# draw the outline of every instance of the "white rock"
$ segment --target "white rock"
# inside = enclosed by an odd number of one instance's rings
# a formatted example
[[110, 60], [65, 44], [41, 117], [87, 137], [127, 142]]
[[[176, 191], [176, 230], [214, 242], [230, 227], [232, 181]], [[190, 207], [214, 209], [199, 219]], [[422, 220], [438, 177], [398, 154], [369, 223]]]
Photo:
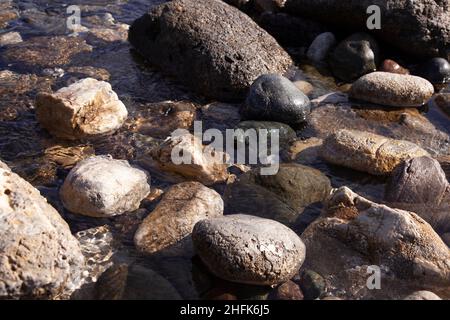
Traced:
[[15, 44], [23, 42], [21, 35], [17, 32], [7, 32], [9, 33], [1, 34], [0, 37], [0, 47], [8, 45]]
[[138, 209], [142, 200], [149, 194], [150, 190], [147, 173], [140, 169], [131, 167], [127, 161], [121, 160], [115, 160], [106, 156], [95, 156], [79, 162], [71, 171], [67, 177], [60, 191], [61, 199], [65, 208], [72, 212], [88, 216], [97, 217], [109, 217], [136, 210]]
[[112, 89], [109, 83], [91, 78], [85, 78], [67, 87], [63, 88], [52, 94], [44, 93], [38, 94], [36, 101], [36, 113], [39, 123], [52, 134], [60, 138], [75, 139], [101, 135], [114, 132], [122, 126], [127, 117], [128, 113], [124, 104], [119, 100], [117, 95]]

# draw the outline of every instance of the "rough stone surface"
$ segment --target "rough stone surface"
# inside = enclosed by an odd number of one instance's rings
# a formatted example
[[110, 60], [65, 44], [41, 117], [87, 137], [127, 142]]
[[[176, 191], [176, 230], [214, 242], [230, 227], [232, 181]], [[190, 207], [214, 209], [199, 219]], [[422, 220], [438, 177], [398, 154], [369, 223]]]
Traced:
[[[152, 150], [142, 159], [143, 165], [149, 168], [149, 170], [157, 170], [175, 174], [184, 178], [198, 181], [206, 185], [222, 182], [226, 181], [229, 175], [227, 170], [228, 165], [224, 163], [222, 159], [226, 159], [226, 154], [217, 152], [213, 156], [211, 152], [208, 152], [207, 146], [203, 146], [200, 140], [192, 134], [187, 132], [179, 135], [173, 135], [158, 147]], [[177, 164], [173, 162], [172, 154], [186, 158], [182, 162]]]
[[20, 33], [16, 32], [9, 32], [0, 35], [0, 47], [19, 43], [23, 41], [21, 36]]
[[96, 80], [92, 78], [85, 78], [67, 87], [63, 88], [52, 94], [46, 93], [39, 94], [36, 99], [36, 115], [40, 124], [52, 134], [60, 138], [71, 139], [76, 139], [101, 135], [114, 132], [122, 126], [128, 115], [125, 105], [121, 102], [109, 83]]
[[[450, 281], [450, 251], [440, 238], [426, 222], [414, 213], [392, 208], [372, 202], [354, 193], [345, 186], [334, 191], [326, 203], [326, 209], [324, 215], [308, 227], [302, 236], [308, 254], [304, 267], [318, 272], [328, 280], [331, 288], [338, 288], [342, 296], [362, 299], [380, 296], [391, 298], [398, 296], [404, 296], [418, 287], [448, 289]], [[367, 290], [367, 266], [376, 265], [380, 267], [383, 284], [381, 290]]]
[[329, 63], [332, 71], [335, 76], [341, 80], [349, 82], [363, 75], [376, 70], [379, 57], [379, 49], [376, 40], [368, 34], [364, 33], [358, 33], [352, 35], [341, 42], [338, 45], [330, 54]]
[[411, 55], [412, 54], [423, 57], [428, 56], [446, 55], [450, 41], [450, 4], [448, 0], [435, 1], [431, 0], [421, 0], [412, 2], [408, 0], [369, 0], [353, 1], [331, 0], [288, 0], [285, 8], [288, 13], [296, 14], [320, 21], [340, 28], [345, 27], [357, 30], [367, 30], [367, 8], [372, 5], [377, 5], [381, 8], [382, 26], [381, 30], [375, 30], [375, 34], [383, 40]]
[[405, 297], [403, 300], [442, 300], [439, 296], [432, 292], [422, 290], [424, 291], [417, 291]]
[[336, 43], [336, 39], [333, 33], [329, 32], [320, 34], [316, 37], [310, 46], [307, 52], [307, 56], [309, 60], [315, 63], [319, 63], [325, 61], [330, 50], [334, 47]]
[[289, 80], [285, 77], [273, 74], [268, 74], [260, 77], [253, 83], [248, 94], [245, 107], [243, 111], [244, 116], [249, 120], [263, 120], [280, 122], [295, 126], [305, 122], [311, 109], [309, 98], [302, 92]]
[[303, 294], [299, 286], [299, 285], [292, 281], [287, 281], [276, 288], [274, 293], [272, 293], [271, 298], [275, 300], [303, 300], [304, 298]]
[[67, 177], [60, 191], [60, 195], [64, 205], [69, 211], [87, 216], [98, 217], [109, 217], [133, 211], [139, 208], [141, 201], [150, 193], [150, 187], [147, 182], [148, 178], [147, 173], [143, 170], [131, 167], [127, 161], [123, 160], [115, 160], [106, 156], [95, 156], [79, 162], [71, 171]]
[[407, 141], [390, 139], [382, 136], [366, 132], [353, 130], [341, 130], [327, 137], [324, 142], [321, 151], [321, 156], [327, 161], [333, 164], [340, 165], [375, 175], [388, 175], [403, 161], [411, 158], [430, 155], [426, 151], [414, 144]]
[[223, 215], [223, 200], [217, 192], [204, 186], [197, 182], [184, 182], [176, 185], [169, 189], [163, 196], [162, 200], [155, 209], [142, 223], [139, 227], [134, 237], [134, 241], [137, 248], [146, 254], [150, 254], [173, 248], [190, 237], [195, 224], [200, 220], [217, 217]]
[[305, 257], [305, 247], [299, 237], [291, 230], [278, 222], [247, 215], [230, 215], [201, 221], [195, 225], [192, 236], [195, 248], [200, 257], [211, 272], [220, 278], [233, 282], [260, 285], [271, 285], [283, 283], [292, 278], [302, 265]]
[[75, 288], [81, 284], [81, 274], [83, 270], [85, 261], [78, 242], [71, 234], [69, 227], [56, 210], [51, 206], [47, 202], [34, 187], [14, 173], [9, 170], [6, 165], [0, 162], [0, 231], [1, 235], [0, 244], [0, 298], [52, 298], [67, 291]]
[[196, 91], [206, 96], [220, 100], [235, 100], [244, 97], [248, 88], [257, 77], [267, 73], [284, 73], [292, 63], [291, 58], [277, 43], [273, 38], [262, 29], [245, 14], [219, 0], [176, 0], [155, 7], [147, 14], [135, 21], [129, 31], [129, 41], [138, 51], [165, 72], [176, 77]]
[[434, 93], [434, 88], [432, 84], [426, 80], [420, 77], [383, 72], [373, 72], [358, 79], [352, 86], [350, 93], [350, 97], [356, 99], [382, 105], [398, 107], [415, 107], [424, 105], [430, 99]]

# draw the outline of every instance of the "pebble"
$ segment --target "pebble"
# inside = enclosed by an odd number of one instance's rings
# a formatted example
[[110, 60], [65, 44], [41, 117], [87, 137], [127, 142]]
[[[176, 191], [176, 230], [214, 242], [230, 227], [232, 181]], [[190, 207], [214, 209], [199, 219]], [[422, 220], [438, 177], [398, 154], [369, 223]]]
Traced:
[[315, 63], [320, 63], [325, 61], [330, 51], [336, 44], [336, 39], [333, 33], [329, 32], [320, 34], [316, 37], [310, 46], [307, 52], [307, 56], [309, 60]]
[[127, 118], [128, 112], [125, 106], [119, 99], [117, 95], [112, 89], [109, 83], [91, 78], [86, 78], [76, 82], [68, 87], [63, 88], [52, 94], [48, 93], [39, 93], [36, 99], [36, 115], [39, 123], [53, 135], [57, 137], [73, 140], [82, 138], [93, 137], [112, 133], [120, 128]]
[[387, 59], [383, 61], [379, 69], [379, 71], [392, 73], [399, 74], [408, 75], [410, 74], [409, 70], [404, 68], [395, 61], [393, 60]]
[[251, 86], [246, 100], [246, 104], [243, 113], [248, 120], [260, 120], [281, 122], [293, 126], [297, 126], [305, 122], [311, 110], [309, 98], [303, 93], [288, 79], [282, 76], [273, 74], [266, 74], [258, 78]]
[[304, 245], [300, 239], [292, 230], [277, 222], [252, 216], [239, 214], [240, 215], [231, 215], [200, 221], [195, 225], [192, 236], [195, 248], [201, 259], [212, 273], [218, 277], [233, 282], [257, 285], [274, 285], [286, 282], [296, 274], [304, 261], [305, 255]]
[[418, 74], [422, 77], [428, 80], [434, 84], [438, 84], [445, 83], [450, 81], [450, 63], [446, 59], [442, 58], [434, 58], [419, 66]]
[[321, 156], [328, 162], [334, 164], [343, 166], [375, 175], [388, 175], [403, 161], [409, 159], [422, 156], [429, 156], [428, 152], [424, 150], [415, 144], [404, 140], [395, 140], [371, 133], [367, 132], [352, 130], [341, 130], [329, 136], [324, 142], [321, 151]]
[[299, 285], [294, 282], [290, 280], [282, 284], [275, 289], [270, 298], [276, 300], [304, 300], [304, 297]]
[[150, 193], [150, 186], [147, 181], [149, 180], [146, 172], [140, 169], [132, 167], [126, 160], [115, 160], [107, 156], [94, 156], [79, 162], [70, 172], [61, 188], [60, 193], [61, 199], [65, 208], [74, 213], [94, 217], [110, 217], [133, 211], [139, 208], [141, 201]]
[[319, 274], [311, 270], [306, 270], [301, 274], [300, 287], [306, 300], [314, 300], [318, 298], [325, 293], [326, 289], [326, 283], [323, 277]]
[[373, 72], [358, 79], [352, 86], [350, 92], [350, 97], [359, 100], [377, 104], [395, 107], [419, 107], [425, 104], [434, 95], [434, 88], [432, 84], [426, 80], [417, 76], [403, 75], [385, 72]]

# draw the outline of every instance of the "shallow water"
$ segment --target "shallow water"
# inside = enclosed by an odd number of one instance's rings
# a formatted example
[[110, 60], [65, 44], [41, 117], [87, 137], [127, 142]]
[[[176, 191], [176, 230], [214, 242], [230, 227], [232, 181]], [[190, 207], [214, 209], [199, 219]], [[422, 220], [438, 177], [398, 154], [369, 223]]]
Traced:
[[[168, 100], [190, 103], [198, 109], [196, 118], [210, 122], [199, 109], [209, 101], [192, 93], [174, 80], [168, 79], [138, 56], [126, 41], [100, 38], [92, 34], [75, 36], [69, 36], [66, 27], [66, 9], [68, 5], [79, 5], [82, 13], [81, 23], [89, 28], [105, 28], [114, 30], [116, 36], [118, 23], [130, 24], [151, 6], [166, 1], [154, 0], [72, 0], [68, 1], [18, 0], [8, 7], [19, 14], [19, 18], [12, 20], [7, 28], [0, 30], [0, 34], [12, 31], [18, 31], [25, 41], [20, 45], [0, 48], [0, 70], [9, 70], [20, 74], [0, 79], [0, 157], [8, 163], [12, 169], [38, 188], [41, 192], [62, 214], [74, 232], [108, 224], [118, 242], [116, 253], [116, 261], [135, 262], [151, 268], [170, 281], [183, 298], [199, 298], [211, 288], [226, 288], [243, 298], [256, 299], [263, 298], [271, 290], [227, 284], [210, 276], [196, 258], [178, 257], [143, 257], [135, 253], [132, 238], [137, 225], [155, 206], [154, 202], [144, 201], [141, 209], [121, 217], [109, 219], [94, 219], [71, 214], [63, 208], [58, 196], [58, 189], [70, 169], [76, 161], [92, 154], [110, 154], [115, 158], [134, 161], [162, 137], [160, 132], [151, 138], [148, 126], [141, 125], [147, 118], [158, 119], [165, 116]], [[113, 136], [78, 142], [64, 141], [53, 138], [38, 126], [34, 114], [34, 96], [38, 91], [56, 90], [88, 75], [110, 82], [129, 110], [129, 119], [122, 129]], [[328, 165], [318, 159], [307, 163], [327, 174], [335, 187], [346, 185], [358, 192], [375, 200], [382, 200], [385, 180], [350, 170]], [[329, 77], [325, 77], [308, 65], [298, 65], [297, 77], [304, 78], [316, 86], [311, 98], [333, 91], [346, 89]], [[450, 134], [450, 118], [433, 105], [422, 112], [430, 125], [446, 135]], [[320, 135], [317, 128], [307, 127], [297, 132], [299, 137], [306, 138]], [[372, 129], [383, 132], [391, 130], [392, 123], [371, 121]], [[164, 189], [171, 183], [163, 177], [152, 176], [152, 185]], [[320, 213], [321, 205], [313, 205], [305, 211], [312, 219]], [[448, 144], [439, 140], [437, 148], [441, 154], [450, 154]], [[113, 14], [116, 23], [111, 23], [106, 13]], [[305, 225], [298, 225], [293, 228], [299, 232], [304, 229]], [[345, 122], [337, 117], [335, 127]], [[88, 290], [84, 297], [95, 297]], [[225, 186], [215, 186], [220, 193]], [[87, 44], [83, 44], [81, 39], [85, 39]]]

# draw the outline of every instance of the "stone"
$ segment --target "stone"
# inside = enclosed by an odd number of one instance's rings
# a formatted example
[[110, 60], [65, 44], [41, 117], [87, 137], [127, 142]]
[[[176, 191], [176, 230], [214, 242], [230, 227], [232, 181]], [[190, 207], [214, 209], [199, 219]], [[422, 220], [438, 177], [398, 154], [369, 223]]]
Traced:
[[314, 300], [320, 297], [325, 293], [326, 289], [326, 283], [323, 277], [319, 274], [311, 270], [306, 270], [301, 274], [300, 287], [306, 300]]
[[292, 230], [277, 222], [252, 216], [239, 214], [199, 221], [195, 226], [192, 235], [194, 246], [201, 259], [211, 272], [218, 277], [228, 281], [247, 284], [260, 285], [276, 285], [287, 281], [297, 273], [303, 262], [305, 257], [304, 245], [300, 239]]
[[450, 116], [450, 93], [441, 93], [437, 94], [434, 101], [444, 112]]
[[[240, 129], [244, 131], [255, 129], [258, 138], [262, 131], [263, 130], [267, 130], [267, 140], [269, 143], [273, 143], [270, 138], [272, 132], [278, 132], [279, 138], [279, 145], [285, 145], [289, 143], [296, 138], [296, 132], [292, 128], [285, 124], [277, 122], [263, 121], [243, 121], [238, 124], [235, 129]], [[243, 141], [245, 137], [240, 137], [237, 139], [241, 142], [245, 142], [248, 143], [248, 138]]]
[[276, 175], [262, 175], [257, 168], [240, 176], [238, 181], [227, 185], [224, 195], [225, 206], [227, 214], [231, 213], [235, 214], [242, 213], [254, 215], [275, 220], [288, 225], [295, 223], [302, 214], [305, 208], [314, 203], [321, 202], [327, 198], [331, 189], [331, 185], [329, 180], [323, 173], [313, 168], [297, 164], [287, 163], [289, 164], [280, 164], [279, 170]]
[[36, 115], [39, 123], [53, 135], [57, 137], [73, 140], [83, 138], [93, 137], [112, 133], [120, 128], [126, 120], [128, 113], [125, 105], [121, 102], [109, 83], [91, 78], [85, 78], [67, 87], [61, 89], [52, 94], [48, 93], [39, 93], [36, 99]]
[[421, 57], [438, 56], [446, 56], [450, 41], [450, 8], [447, 0], [437, 2], [432, 0], [422, 0], [411, 2], [407, 0], [397, 0], [379, 1], [375, 3], [371, 0], [352, 1], [330, 0], [287, 0], [285, 7], [287, 13], [306, 17], [326, 24], [333, 27], [355, 30], [366, 30], [369, 16], [366, 12], [369, 6], [376, 4], [380, 7], [381, 23], [381, 29], [374, 30], [374, 34], [382, 40], [410, 55]]
[[271, 295], [271, 299], [276, 300], [303, 300], [304, 298], [302, 291], [301, 291], [299, 286], [294, 282], [290, 280], [278, 286]]
[[402, 161], [416, 157], [429, 156], [428, 152], [413, 143], [402, 140], [397, 140], [366, 132], [353, 130], [341, 130], [329, 136], [324, 142], [321, 151], [321, 155], [327, 162], [376, 175], [389, 175]]
[[146, 254], [151, 254], [171, 249], [187, 241], [190, 242], [190, 237], [195, 224], [200, 220], [218, 217], [223, 215], [223, 200], [217, 192], [204, 186], [197, 182], [184, 182], [171, 187], [163, 196], [162, 200], [152, 212], [141, 224], [135, 234], [134, 238], [134, 242], [138, 250]]
[[289, 56], [268, 33], [263, 30], [249, 17], [243, 13], [219, 0], [176, 0], [153, 7], [150, 12], [135, 21], [130, 28], [129, 35], [129, 41], [141, 54], [166, 73], [177, 78], [195, 91], [208, 97], [221, 101], [238, 100], [244, 97], [252, 82], [262, 74], [272, 73], [283, 74], [293, 62]]
[[379, 71], [384, 72], [386, 72], [398, 74], [409, 75], [410, 73], [408, 69], [404, 68], [395, 61], [393, 60], [387, 59], [383, 61], [379, 69]]
[[267, 74], [258, 78], [252, 85], [248, 94], [243, 112], [244, 116], [249, 120], [260, 120], [281, 122], [293, 126], [297, 126], [305, 122], [311, 110], [309, 98], [304, 94], [289, 80], [285, 77], [273, 74]]
[[432, 292], [423, 290], [424, 291], [417, 291], [412, 293], [404, 298], [403, 300], [442, 300], [439, 296]]
[[323, 25], [306, 17], [305, 18], [301, 18], [290, 15], [283, 12], [279, 13], [275, 12], [264, 12], [260, 17], [258, 23], [282, 45], [288, 47], [297, 47], [308, 46], [320, 34], [327, 31]]
[[[174, 174], [184, 179], [195, 180], [207, 185], [224, 182], [228, 179], [229, 175], [227, 170], [228, 166], [225, 161], [227, 160], [227, 154], [216, 151], [213, 157], [207, 146], [203, 146], [200, 140], [196, 137], [188, 132], [184, 132], [178, 135], [174, 134], [157, 147], [149, 151], [141, 160], [143, 166], [153, 171], [161, 171]], [[184, 160], [176, 163], [173, 162], [172, 155], [182, 156]]]
[[0, 47], [19, 43], [23, 42], [21, 35], [17, 32], [9, 32], [0, 35]]
[[0, 298], [9, 299], [53, 298], [62, 293], [73, 290], [82, 284], [82, 273], [85, 266], [85, 260], [78, 242], [71, 233], [69, 227], [59, 214], [34, 187], [9, 169], [4, 163], [0, 162], [0, 231], [2, 235], [0, 241]]
[[313, 94], [314, 90], [315, 90], [313, 85], [310, 82], [302, 80], [295, 80], [297, 81], [293, 81], [294, 85], [302, 92], [309, 97]]
[[239, 111], [240, 107], [239, 105], [225, 103], [215, 102], [202, 106], [201, 111], [204, 126], [206, 130], [211, 128], [220, 130], [224, 133], [228, 129], [235, 127], [241, 120], [241, 116]]
[[312, 43], [307, 51], [307, 55], [308, 59], [314, 63], [320, 63], [325, 61], [330, 51], [336, 44], [336, 39], [333, 33], [329, 32], [325, 32], [317, 36]]
[[79, 162], [70, 172], [60, 190], [60, 196], [64, 206], [68, 210], [74, 213], [94, 217], [110, 217], [133, 211], [138, 209], [142, 200], [150, 193], [149, 177], [144, 170], [132, 167], [126, 160], [115, 160], [108, 156], [94, 156]]
[[426, 80], [417, 76], [401, 75], [384, 72], [373, 72], [358, 79], [352, 86], [350, 92], [350, 97], [359, 100], [382, 105], [397, 107], [418, 107], [424, 105], [434, 94], [434, 86]]
[[442, 58], [434, 58], [424, 63], [424, 64], [419, 67], [418, 74], [419, 75], [434, 84], [440, 84], [445, 83], [450, 81], [450, 63], [446, 59]]
[[379, 49], [376, 40], [368, 34], [364, 33], [355, 33], [338, 44], [336, 48], [330, 53], [329, 62], [332, 71], [335, 76], [341, 80], [349, 82], [371, 72], [376, 70], [379, 57]]
[[[372, 202], [356, 194], [346, 187], [342, 187], [333, 191], [326, 203], [323, 216], [311, 224], [302, 235], [308, 255], [303, 267], [319, 272], [331, 287], [338, 288], [345, 297], [355, 299], [383, 298], [388, 299], [398, 296], [404, 296], [414, 287], [425, 285], [429, 288], [448, 288], [450, 281], [450, 251], [430, 225], [414, 213], [389, 207]], [[371, 290], [367, 289], [368, 266], [379, 266], [383, 284], [380, 290]]]

